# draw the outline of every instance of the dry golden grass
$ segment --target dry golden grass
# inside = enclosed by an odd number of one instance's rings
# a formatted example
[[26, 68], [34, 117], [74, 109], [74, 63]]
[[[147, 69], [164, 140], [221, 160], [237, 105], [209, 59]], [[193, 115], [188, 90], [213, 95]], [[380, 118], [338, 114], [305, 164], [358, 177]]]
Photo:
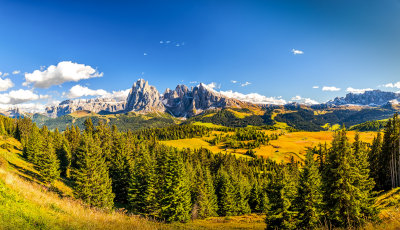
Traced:
[[251, 214], [241, 216], [219, 217], [211, 217], [206, 219], [200, 220], [194, 220], [186, 224], [181, 224], [177, 223], [172, 225], [174, 228], [181, 229], [246, 229], [261, 230], [266, 228], [265, 219], [265, 215]]
[[[256, 155], [261, 156], [265, 158], [269, 158], [278, 162], [289, 162], [292, 156], [296, 160], [303, 160], [307, 149], [326, 143], [329, 145], [333, 138], [334, 132], [329, 131], [313, 132], [299, 132], [285, 133], [281, 130], [274, 131], [266, 130], [265, 133], [269, 135], [275, 133], [279, 134], [284, 133], [283, 135], [279, 136], [278, 140], [274, 140], [270, 141], [270, 145], [262, 145], [261, 147], [254, 149], [256, 151]], [[233, 132], [225, 132], [213, 131], [209, 137], [163, 141], [164, 144], [181, 149], [186, 148], [196, 149], [205, 148], [214, 153], [230, 153], [239, 156], [245, 156], [243, 155], [247, 150], [245, 149], [224, 149], [224, 142], [216, 146], [211, 145], [206, 141], [213, 138], [215, 134], [221, 135], [222, 134], [228, 134], [233, 135]], [[371, 144], [373, 139], [376, 135], [376, 132], [360, 132], [361, 140]], [[348, 131], [348, 135], [350, 142], [354, 141], [356, 131]]]

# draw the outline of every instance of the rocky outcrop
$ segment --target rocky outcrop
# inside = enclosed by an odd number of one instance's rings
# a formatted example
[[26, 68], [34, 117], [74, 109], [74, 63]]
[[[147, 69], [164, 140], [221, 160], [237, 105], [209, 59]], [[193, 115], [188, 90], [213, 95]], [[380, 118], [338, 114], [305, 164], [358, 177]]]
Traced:
[[161, 100], [161, 95], [154, 86], [150, 86], [147, 81], [143, 80], [144, 79], [140, 79], [135, 83], [134, 83], [127, 98], [126, 104], [125, 111], [130, 112], [132, 111], [137, 112], [141, 112], [145, 113], [150, 112], [164, 112], [165, 108]]
[[125, 109], [125, 101], [117, 101], [113, 99], [107, 98], [95, 98], [93, 99], [89, 99], [67, 100], [62, 102], [58, 105], [49, 107], [46, 108], [46, 112], [49, 117], [57, 117], [69, 114], [78, 111], [85, 110], [90, 111], [95, 113], [106, 112], [117, 112]]
[[197, 86], [190, 89], [184, 85], [179, 85], [173, 90], [167, 89], [163, 96], [163, 102], [168, 112], [175, 116], [182, 117], [189, 117], [200, 113], [205, 110], [210, 109], [216, 108], [235, 107], [240, 107], [241, 102], [235, 99], [229, 98], [200, 83], [201, 84]]
[[379, 106], [381, 106], [386, 104], [390, 101], [396, 99], [400, 99], [400, 94], [391, 92], [386, 92], [378, 90], [373, 90], [371, 91], [365, 91], [364, 93], [358, 94], [350, 93], [345, 96], [346, 97], [337, 97], [332, 101], [330, 101], [326, 104], [340, 105], [344, 105], [348, 104], [355, 105]]

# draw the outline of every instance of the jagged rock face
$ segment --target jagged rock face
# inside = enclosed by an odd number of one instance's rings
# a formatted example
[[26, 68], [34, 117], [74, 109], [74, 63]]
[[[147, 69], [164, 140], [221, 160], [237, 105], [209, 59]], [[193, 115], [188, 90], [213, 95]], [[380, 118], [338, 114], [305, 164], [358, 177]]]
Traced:
[[340, 105], [351, 104], [361, 105], [380, 106], [388, 103], [389, 101], [400, 98], [400, 95], [396, 93], [390, 92], [385, 92], [378, 90], [375, 90], [371, 91], [367, 91], [361, 94], [357, 94], [351, 93], [348, 94], [344, 97], [338, 97], [336, 98], [332, 101], [328, 102], [328, 104]]
[[125, 109], [125, 101], [117, 101], [113, 99], [107, 98], [96, 98], [94, 99], [89, 99], [67, 100], [62, 102], [56, 106], [47, 107], [46, 110], [48, 116], [53, 118], [65, 115], [72, 113], [76, 111], [87, 110], [95, 113], [104, 112], [117, 112]]
[[10, 109], [2, 110], [0, 111], [0, 115], [1, 115], [14, 118], [22, 117], [25, 116], [21, 112], [19, 108], [8, 108]]
[[128, 112], [134, 111], [135, 112], [161, 112], [165, 111], [165, 107], [161, 101], [161, 97], [160, 94], [154, 86], [150, 86], [147, 81], [143, 80], [144, 79], [140, 79], [135, 83], [134, 83], [130, 92], [127, 98], [125, 110]]
[[167, 89], [163, 96], [163, 102], [169, 112], [175, 116], [182, 117], [189, 117], [197, 114], [205, 110], [215, 108], [236, 107], [240, 107], [240, 102], [234, 99], [228, 98], [202, 84], [189, 90], [185, 85], [178, 85], [175, 90]]

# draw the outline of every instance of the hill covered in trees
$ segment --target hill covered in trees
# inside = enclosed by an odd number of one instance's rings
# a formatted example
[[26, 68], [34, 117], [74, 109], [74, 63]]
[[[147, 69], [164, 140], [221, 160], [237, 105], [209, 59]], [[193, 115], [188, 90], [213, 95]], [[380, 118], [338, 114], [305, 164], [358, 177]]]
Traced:
[[[90, 207], [98, 207], [107, 212], [121, 206], [130, 213], [167, 223], [184, 222], [218, 216], [227, 216], [248, 215], [252, 213], [264, 214], [267, 229], [284, 228], [314, 228], [320, 226], [323, 220], [331, 226], [342, 227], [354, 227], [377, 222], [379, 210], [374, 206], [375, 201], [374, 190], [387, 190], [398, 185], [397, 176], [398, 168], [389, 157], [395, 147], [390, 141], [398, 139], [396, 131], [399, 123], [396, 115], [393, 120], [388, 121], [383, 141], [379, 134], [370, 147], [356, 136], [354, 143], [350, 143], [345, 130], [337, 131], [330, 145], [321, 145], [309, 150], [304, 161], [293, 160], [288, 163], [281, 163], [261, 158], [239, 158], [229, 154], [215, 154], [205, 149], [178, 149], [162, 145], [159, 141], [192, 138], [207, 135], [211, 132], [212, 128], [191, 125], [175, 126], [135, 131], [120, 132], [115, 125], [111, 127], [101, 122], [97, 126], [89, 119], [85, 120], [83, 131], [77, 126], [70, 126], [63, 133], [50, 131], [46, 126], [40, 129], [27, 118], [18, 120], [2, 117], [0, 123], [0, 132], [3, 136], [14, 137], [21, 142], [22, 154], [23, 158], [31, 163], [39, 176], [38, 181], [48, 188], [57, 192], [60, 180], [71, 186], [71, 196], [80, 200]], [[269, 138], [257, 132], [244, 132], [238, 131], [232, 138], [241, 141], [256, 140], [265, 141]], [[5, 144], [0, 147], [11, 150], [15, 147]]]

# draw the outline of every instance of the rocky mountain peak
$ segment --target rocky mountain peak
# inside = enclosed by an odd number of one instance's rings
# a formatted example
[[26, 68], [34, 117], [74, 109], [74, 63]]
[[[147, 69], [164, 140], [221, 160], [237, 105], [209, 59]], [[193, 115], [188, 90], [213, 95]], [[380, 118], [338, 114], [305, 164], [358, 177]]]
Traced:
[[150, 86], [147, 81], [143, 79], [139, 79], [138, 81], [134, 83], [127, 98], [125, 110], [128, 112], [132, 111], [139, 112], [161, 112], [165, 111], [164, 106], [161, 101], [161, 96], [157, 89], [153, 86]]
[[381, 106], [388, 103], [390, 101], [396, 99], [400, 99], [400, 95], [396, 93], [392, 92], [386, 92], [379, 90], [373, 90], [369, 91], [365, 91], [364, 93], [357, 94], [353, 93], [349, 93], [344, 97], [336, 97], [333, 101], [329, 101], [328, 104], [339, 105], [344, 105], [349, 104], [360, 105], [377, 106]]

